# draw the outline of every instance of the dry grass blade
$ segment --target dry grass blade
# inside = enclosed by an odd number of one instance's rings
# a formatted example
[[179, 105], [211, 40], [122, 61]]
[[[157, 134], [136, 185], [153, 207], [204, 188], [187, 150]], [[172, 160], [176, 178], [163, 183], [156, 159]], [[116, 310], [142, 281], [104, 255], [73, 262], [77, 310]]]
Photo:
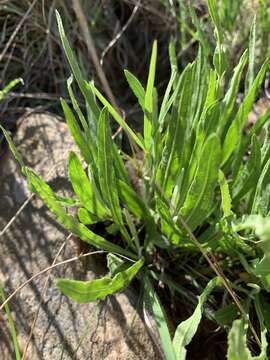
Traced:
[[106, 76], [100, 64], [96, 49], [95, 44], [90, 32], [85, 15], [82, 8], [81, 1], [79, 0], [72, 0], [73, 4], [74, 10], [76, 14], [79, 25], [90, 56], [96, 69], [99, 78], [106, 94], [108, 98], [114, 107], [114, 108], [119, 110], [117, 103]]
[[15, 214], [6, 225], [1, 231], [0, 233], [0, 237], [3, 236], [13, 223], [18, 217], [21, 213], [31, 201], [34, 198], [35, 194], [31, 194], [25, 201], [17, 211]]
[[[6, 225], [1, 231], [0, 233], [0, 237], [2, 237], [22, 212], [35, 196], [35, 193], [32, 193], [24, 202], [17, 211], [14, 215]], [[59, 164], [63, 163], [64, 160], [69, 151], [65, 151], [63, 155], [63, 159], [62, 159], [52, 167], [47, 176], [50, 177], [50, 176], [56, 169]], [[28, 112], [28, 116], [31, 112], [31, 110], [29, 114]]]
[[14, 31], [10, 37], [3, 50], [0, 55], [0, 62], [2, 61], [7, 51], [11, 45], [20, 29], [22, 26], [24, 22], [27, 18], [31, 12], [33, 8], [37, 2], [37, 0], [34, 0], [16, 27]]
[[100, 64], [103, 65], [104, 58], [108, 52], [116, 43], [121, 37], [131, 23], [135, 16], [140, 6], [141, 2], [141, 0], [138, 0], [137, 4], [134, 7], [131, 15], [126, 23], [122, 28], [110, 42], [106, 48], [103, 51], [101, 55]]
[[[25, 360], [27, 355], [27, 351], [33, 334], [35, 325], [38, 318], [39, 312], [42, 304], [44, 300], [44, 296], [48, 285], [48, 283], [52, 269], [50, 269], [48, 274], [45, 280], [44, 284], [42, 288], [41, 295], [41, 299], [38, 306], [33, 319], [30, 330], [27, 340], [26, 344], [23, 351], [22, 360]], [[53, 261], [52, 266], [56, 264], [57, 259], [64, 248], [67, 242], [70, 238], [72, 234], [69, 234], [68, 236], [62, 244], [59, 249]]]

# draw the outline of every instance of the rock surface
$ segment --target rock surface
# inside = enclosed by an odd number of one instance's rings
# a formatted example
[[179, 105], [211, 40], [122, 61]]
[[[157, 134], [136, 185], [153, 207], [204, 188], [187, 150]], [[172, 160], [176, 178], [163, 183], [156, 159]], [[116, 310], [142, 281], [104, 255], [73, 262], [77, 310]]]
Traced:
[[[85, 270], [81, 262], [77, 261], [54, 269], [50, 276], [28, 349], [26, 358], [32, 360], [71, 359], [105, 359], [109, 360], [128, 359], [159, 359], [140, 317], [135, 315], [136, 296], [130, 291], [116, 295], [98, 303], [80, 305], [70, 301], [57, 290], [54, 281], [56, 277], [66, 277], [80, 279], [90, 279], [96, 276], [96, 270]], [[0, 280], [4, 287], [6, 294], [10, 293], [26, 280], [39, 271], [51, 265], [61, 245], [66, 243], [61, 253], [57, 258], [58, 262], [74, 256], [74, 248], [70, 241], [65, 241], [68, 234], [55, 220], [40, 200], [34, 197], [23, 210], [1, 238], [0, 245]], [[26, 163], [42, 175], [54, 189], [66, 195], [69, 190], [66, 174], [67, 151], [75, 147], [65, 124], [48, 114], [30, 115], [23, 121], [16, 135], [16, 144]], [[25, 181], [11, 154], [7, 151], [0, 161], [0, 232], [30, 195]], [[42, 297], [42, 290], [47, 274], [44, 274], [22, 289], [9, 304], [16, 326], [21, 350], [23, 350], [27, 341], [33, 319], [38, 308]], [[10, 360], [15, 358], [5, 313], [0, 312], [0, 359]]]

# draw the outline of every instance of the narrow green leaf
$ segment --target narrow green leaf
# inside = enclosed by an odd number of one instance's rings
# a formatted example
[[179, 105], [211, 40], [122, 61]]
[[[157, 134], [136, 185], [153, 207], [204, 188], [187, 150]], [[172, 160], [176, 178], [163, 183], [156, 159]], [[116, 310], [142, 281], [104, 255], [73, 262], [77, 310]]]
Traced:
[[24, 167], [24, 163], [23, 160], [21, 156], [17, 150], [15, 145], [11, 137], [7, 131], [0, 125], [0, 129], [1, 129], [8, 143], [10, 149], [13, 155], [18, 162], [22, 169], [22, 171]]
[[189, 90], [187, 96], [190, 96], [191, 100], [191, 105], [189, 106], [188, 117], [188, 134], [190, 135], [191, 131], [195, 128], [198, 121], [200, 117], [205, 104], [208, 91], [208, 78], [210, 74], [211, 69], [207, 62], [202, 50], [199, 46], [198, 54], [196, 60], [192, 66], [192, 74], [191, 81], [189, 85]]
[[166, 360], [179, 360], [175, 355], [174, 349], [172, 343], [169, 331], [164, 314], [159, 301], [158, 297], [148, 276], [146, 275], [144, 278], [144, 306], [149, 312], [153, 314], [156, 322], [160, 337], [164, 353]]
[[61, 103], [65, 116], [67, 124], [73, 138], [74, 138], [75, 142], [80, 150], [81, 153], [87, 164], [93, 164], [94, 162], [92, 154], [87, 142], [85, 136], [81, 130], [71, 110], [67, 104], [63, 99], [61, 99]]
[[19, 79], [15, 79], [9, 82], [4, 88], [5, 89], [0, 90], [0, 101], [4, 99], [5, 95], [11, 90], [19, 83], [23, 84], [23, 79], [21, 78], [17, 78]]
[[156, 67], [157, 57], [157, 41], [154, 41], [151, 55], [149, 71], [147, 84], [145, 98], [145, 103], [144, 107], [146, 111], [145, 115], [144, 116], [144, 142], [145, 148], [149, 151], [151, 146], [152, 126], [153, 101], [153, 93], [155, 78]]
[[85, 138], [92, 155], [93, 160], [96, 161], [97, 151], [96, 144], [97, 126], [96, 121], [93, 120], [93, 116], [88, 115], [88, 119], [89, 125], [87, 122], [84, 115], [81, 110], [77, 101], [74, 95], [72, 88], [73, 77], [71, 75], [70, 77], [67, 81], [67, 86], [70, 98], [74, 109], [77, 114], [82, 126], [84, 133]]
[[[20, 348], [18, 340], [17, 333], [14, 320], [10, 309], [8, 304], [7, 303], [4, 307], [5, 312], [6, 314], [9, 327], [13, 345], [15, 353], [15, 356], [16, 360], [20, 360], [21, 359], [21, 355]], [[2, 301], [3, 302], [6, 300], [4, 290], [0, 282], [0, 298]]]
[[[244, 139], [243, 144], [244, 149], [246, 149], [248, 145], [251, 141], [252, 136], [255, 135], [259, 135], [260, 132], [264, 126], [268, 121], [270, 118], [270, 106], [262, 115], [258, 117], [258, 118], [252, 127], [250, 132], [247, 134], [246, 135]], [[262, 161], [263, 167], [268, 159], [268, 158], [265, 157], [265, 146], [269, 147], [268, 146], [267, 144], [264, 144], [262, 150], [261, 149], [262, 157]], [[264, 140], [267, 141], [267, 139]]]
[[177, 214], [179, 212], [180, 208], [179, 209], [180, 197], [184, 176], [185, 170], [183, 167], [179, 172], [175, 185], [172, 195], [171, 200], [171, 211], [173, 214]]
[[[261, 329], [261, 335], [262, 345], [260, 355], [256, 356], [253, 356], [248, 348], [247, 343], [247, 329], [248, 327], [246, 322], [242, 318], [234, 321], [231, 329], [228, 335], [228, 345], [227, 360], [268, 360], [267, 351], [267, 346], [266, 329]], [[257, 305], [257, 311], [258, 309], [258, 303]]]
[[220, 169], [219, 171], [219, 181], [221, 193], [222, 203], [222, 207], [224, 215], [224, 217], [229, 217], [231, 214], [232, 216], [231, 205], [231, 198], [229, 190], [229, 187], [224, 174]]
[[223, 100], [224, 106], [224, 111], [219, 126], [219, 134], [222, 135], [222, 133], [231, 115], [233, 110], [236, 103], [237, 97], [239, 90], [239, 86], [241, 79], [243, 71], [247, 62], [248, 56], [248, 54], [246, 50], [242, 55], [237, 66], [234, 69], [232, 79], [231, 79], [229, 87], [225, 95]]
[[169, 123], [160, 165], [157, 176], [158, 180], [161, 184], [163, 190], [167, 196], [170, 196], [175, 183], [179, 168], [183, 168], [184, 156], [184, 147], [187, 124], [187, 117], [189, 106], [191, 99], [191, 87], [192, 66], [190, 63], [184, 70], [180, 78], [175, 92], [181, 89], [176, 95], [174, 99], [174, 104], [172, 110], [171, 118]]
[[247, 74], [246, 79], [245, 89], [246, 93], [249, 91], [252, 85], [254, 80], [255, 60], [256, 40], [256, 14], [253, 19], [253, 20], [250, 32], [249, 43], [249, 47], [248, 51], [249, 55], [249, 62]]
[[[270, 124], [268, 124], [265, 128], [265, 136], [263, 144], [261, 151], [261, 160], [262, 166], [263, 168], [270, 157]], [[269, 109], [270, 111], [270, 108]]]
[[244, 321], [239, 319], [234, 321], [231, 329], [228, 336], [228, 348], [227, 359], [230, 360], [250, 360], [251, 358], [251, 354], [247, 347], [246, 340], [246, 336], [247, 326]]
[[216, 27], [219, 34], [220, 34], [222, 40], [222, 29], [220, 19], [218, 13], [217, 5], [217, 1], [215, 0], [209, 0], [207, 1], [210, 14], [213, 21]]
[[199, 296], [198, 303], [194, 312], [189, 318], [178, 325], [174, 337], [173, 341], [173, 345], [177, 360], [185, 360], [187, 351], [186, 347], [192, 340], [192, 339], [196, 333], [200, 323], [202, 317], [203, 311], [203, 307], [208, 297], [215, 287], [221, 284], [221, 280], [217, 277], [216, 277], [209, 281], [209, 282], [201, 295]]
[[74, 152], [70, 152], [69, 159], [69, 176], [73, 189], [75, 193], [78, 197], [81, 203], [89, 212], [97, 217], [102, 220], [109, 216], [109, 212], [101, 201], [96, 195], [90, 182], [86, 174], [78, 157]]
[[85, 225], [90, 225], [95, 223], [99, 221], [99, 219], [94, 215], [90, 214], [87, 210], [88, 209], [83, 208], [79, 208], [78, 211], [78, 218], [81, 223]]
[[99, 299], [103, 299], [107, 296], [113, 294], [122, 290], [130, 284], [130, 283], [137, 274], [144, 264], [144, 260], [140, 259], [126, 270], [118, 273], [113, 277], [108, 276], [100, 279], [89, 281], [82, 281], [63, 279], [59, 279], [57, 282], [57, 286], [63, 294], [80, 303], [86, 303], [98, 300]]
[[73, 77], [72, 75], [68, 78], [67, 82], [67, 86], [70, 98], [72, 102], [73, 107], [77, 114], [80, 120], [80, 121], [85, 133], [87, 134], [89, 130], [89, 128], [85, 118], [78, 104], [73, 92], [72, 87]]
[[130, 72], [128, 70], [124, 70], [124, 73], [130, 87], [136, 97], [137, 98], [142, 109], [144, 110], [145, 102], [145, 91], [142, 85], [138, 79]]
[[[158, 120], [162, 129], [163, 125], [166, 116], [174, 100], [175, 96], [174, 97], [172, 96], [170, 100], [169, 97], [174, 84], [177, 77], [177, 70], [175, 69], [173, 69], [171, 75], [168, 85], [165, 92], [164, 98], [163, 98], [159, 114], [159, 116]], [[175, 95], [177, 94], [178, 90], [178, 88], [175, 93]]]
[[221, 24], [217, 7], [217, 1], [215, 0], [208, 0], [207, 2], [210, 15], [215, 26], [215, 32], [217, 40], [217, 46], [214, 54], [213, 61], [213, 62], [218, 73], [221, 78], [226, 69], [226, 56], [222, 46], [223, 44], [223, 30]]
[[146, 205], [143, 201], [137, 194], [131, 186], [124, 182], [120, 180], [119, 181], [119, 195], [124, 204], [126, 204], [126, 205], [131, 213], [139, 219], [145, 219], [149, 217], [150, 213]]
[[180, 211], [180, 214], [184, 219], [192, 230], [193, 230], [204, 221], [212, 208], [214, 191], [217, 181], [221, 155], [220, 143], [217, 135], [213, 134], [208, 139], [203, 147], [202, 152], [193, 181], [189, 189], [185, 200], [183, 206]]
[[114, 276], [120, 271], [122, 271], [118, 269], [122, 269], [123, 266], [127, 266], [126, 269], [130, 266], [129, 265], [128, 263], [124, 261], [124, 259], [119, 257], [114, 254], [110, 253], [108, 253], [107, 256], [107, 268], [108, 266], [110, 276]]
[[250, 189], [255, 188], [258, 180], [260, 176], [261, 168], [261, 155], [260, 144], [257, 139], [256, 135], [253, 135], [252, 140], [252, 149], [250, 157], [245, 164], [243, 168], [239, 173], [232, 187], [233, 191], [233, 197], [234, 201], [238, 201], [242, 197], [247, 194]]
[[202, 27], [202, 25], [195, 12], [192, 6], [189, 6], [189, 9], [192, 21], [197, 31], [196, 36], [197, 39], [200, 43], [202, 47], [204, 54], [205, 57], [209, 56], [210, 52], [210, 48], [208, 40]]
[[74, 207], [79, 205], [80, 204], [78, 200], [79, 199], [68, 198], [70, 197], [65, 197], [57, 195], [56, 194], [56, 198], [59, 203], [64, 206], [69, 207]]
[[88, 84], [88, 87], [92, 89], [95, 94], [100, 101], [108, 110], [112, 116], [116, 121], [127, 133], [135, 142], [143, 151], [144, 149], [144, 145], [143, 143], [135, 132], [129, 127], [125, 121], [112, 106], [98, 90], [93, 84]]
[[267, 332], [266, 322], [264, 316], [264, 314], [265, 310], [261, 301], [260, 294], [256, 294], [255, 297], [255, 307], [257, 315], [259, 320], [261, 333], [261, 353], [257, 356], [255, 356], [253, 360], [265, 360], [268, 358], [267, 353], [268, 349]]
[[60, 15], [56, 9], [56, 15], [58, 26], [58, 28], [63, 48], [67, 58], [72, 71], [80, 89], [94, 116], [95, 121], [97, 121], [98, 120], [99, 112], [98, 106], [97, 106], [92, 92], [91, 89], [87, 88], [86, 84], [83, 78], [82, 74], [75, 56], [66, 37], [62, 22]]
[[223, 149], [223, 156], [222, 163], [223, 165], [227, 162], [237, 146], [240, 142], [240, 138], [242, 137], [242, 131], [247, 121], [248, 115], [251, 110], [255, 100], [257, 92], [260, 87], [265, 76], [265, 74], [269, 66], [270, 58], [268, 58], [265, 62], [261, 68], [254, 81], [247, 95], [241, 105], [233, 122], [230, 126], [225, 138]]
[[[265, 213], [260, 212], [261, 208], [261, 204], [262, 198], [266, 195], [265, 192], [267, 189], [270, 182], [270, 159], [269, 159], [262, 170], [262, 171], [258, 180], [254, 196], [253, 204], [252, 205], [251, 213], [254, 214], [262, 213], [263, 215], [267, 215], [267, 208]], [[269, 199], [269, 191], [268, 193], [268, 201]]]
[[85, 226], [77, 221], [77, 220], [66, 212], [62, 205], [58, 202], [56, 197], [54, 193], [48, 184], [39, 176], [32, 170], [28, 168], [25, 168], [28, 181], [34, 188], [35, 192], [39, 195], [46, 205], [56, 216], [59, 222], [69, 231], [76, 235], [82, 240], [102, 250], [111, 252], [115, 253], [119, 253], [130, 258], [134, 258], [133, 254], [117, 245], [114, 244], [106, 240], [102, 237], [94, 233]]
[[121, 156], [120, 151], [117, 147], [116, 143], [113, 143], [113, 149], [112, 147], [114, 162], [116, 174], [118, 179], [123, 181], [127, 183], [129, 183], [129, 176], [122, 157]]
[[175, 68], [176, 72], [178, 69], [177, 59], [176, 50], [175, 39], [171, 38], [169, 44], [169, 56], [171, 68], [172, 73]]
[[106, 108], [101, 111], [98, 126], [98, 165], [100, 185], [101, 190], [104, 199], [107, 203], [107, 205], [111, 211], [112, 216], [114, 220], [120, 227], [121, 231], [125, 238], [129, 240], [129, 236], [123, 222], [119, 198], [118, 189], [115, 172], [114, 162], [113, 155], [113, 144], [109, 122], [108, 112]]
[[131, 240], [130, 244], [130, 247], [137, 251], [137, 253], [141, 255], [141, 248], [138, 233], [132, 217], [128, 211], [127, 208], [124, 208], [123, 211], [126, 221], [128, 227], [130, 231], [132, 237], [132, 241], [133, 239], [136, 246], [136, 248]]

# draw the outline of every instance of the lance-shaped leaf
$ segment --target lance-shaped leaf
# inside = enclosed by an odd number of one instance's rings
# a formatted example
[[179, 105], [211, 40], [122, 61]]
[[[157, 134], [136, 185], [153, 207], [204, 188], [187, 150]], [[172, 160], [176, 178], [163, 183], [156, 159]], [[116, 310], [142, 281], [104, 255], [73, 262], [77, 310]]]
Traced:
[[222, 28], [218, 10], [217, 7], [217, 0], [209, 0], [207, 1], [210, 15], [215, 26], [215, 33], [217, 40], [217, 46], [214, 54], [213, 61], [214, 64], [217, 71], [220, 76], [222, 76], [222, 75], [226, 69], [226, 58], [225, 53], [222, 46], [223, 42], [223, 30]]
[[139, 219], [145, 219], [149, 217], [150, 217], [150, 212], [146, 205], [143, 201], [137, 194], [132, 187], [128, 184], [121, 180], [119, 180], [119, 195], [124, 204], [125, 204], [131, 213]]
[[227, 124], [236, 103], [240, 83], [243, 71], [247, 62], [248, 54], [246, 50], [242, 55], [237, 66], [234, 69], [233, 75], [228, 89], [223, 100], [224, 107], [223, 115], [219, 123], [219, 134], [222, 135], [222, 133]]
[[247, 93], [250, 89], [254, 80], [255, 59], [256, 41], [256, 15], [255, 15], [253, 20], [250, 32], [249, 43], [249, 51], [248, 49], [249, 55], [249, 62], [247, 74], [246, 79], [245, 89]]
[[9, 93], [10, 91], [11, 90], [19, 83], [23, 84], [24, 83], [22, 78], [18, 78], [16, 79], [15, 79], [11, 81], [1, 90], [0, 91], [0, 102], [5, 96], [5, 95]]
[[[17, 360], [21, 360], [21, 352], [19, 344], [18, 339], [16, 328], [12, 313], [8, 304], [7, 303], [4, 307], [4, 310], [6, 314], [7, 320], [9, 326], [10, 334], [12, 338], [12, 341], [15, 353], [15, 359]], [[5, 292], [4, 293], [4, 288], [0, 282], [0, 299], [3, 303], [6, 299]]]
[[94, 116], [95, 123], [98, 119], [99, 114], [99, 110], [94, 98], [92, 90], [87, 88], [86, 84], [84, 80], [79, 66], [75, 56], [66, 37], [61, 18], [57, 10], [56, 13], [56, 19], [57, 17], [58, 28], [63, 48], [74, 76], [83, 95]]
[[74, 95], [72, 88], [73, 76], [69, 76], [71, 77], [67, 80], [67, 86], [69, 95], [74, 109], [77, 114], [83, 129], [87, 142], [88, 145], [93, 157], [94, 161], [96, 160], [96, 156], [97, 150], [95, 142], [96, 142], [97, 125], [95, 121], [90, 120], [89, 116], [88, 119], [88, 123], [87, 121], [79, 106], [79, 105]]
[[172, 70], [170, 79], [166, 89], [165, 94], [163, 98], [161, 106], [158, 120], [159, 122], [161, 127], [162, 127], [166, 116], [178, 92], [178, 89], [176, 89], [171, 97], [169, 97], [174, 84], [178, 74], [177, 75], [177, 71], [174, 67]]
[[129, 71], [128, 70], [124, 70], [124, 73], [130, 87], [137, 99], [142, 109], [144, 110], [145, 102], [145, 91], [142, 85], [138, 79]]
[[[261, 149], [261, 158], [262, 166], [263, 168], [268, 160], [269, 160], [270, 156], [270, 124], [269, 124], [266, 126], [265, 137], [263, 145]], [[270, 108], [269, 109], [270, 111]]]
[[72, 135], [83, 157], [87, 163], [88, 164], [93, 164], [94, 162], [92, 154], [87, 141], [85, 135], [80, 128], [71, 110], [67, 104], [63, 99], [61, 99], [61, 103], [65, 116], [67, 124]]
[[77, 213], [79, 221], [83, 224], [86, 225], [90, 225], [95, 223], [99, 221], [98, 217], [97, 217], [89, 212], [84, 208], [79, 208]]
[[75, 193], [78, 197], [81, 203], [91, 214], [95, 215], [102, 220], [109, 216], [109, 212], [101, 201], [96, 195], [92, 186], [86, 174], [78, 157], [74, 152], [70, 152], [69, 159], [69, 177], [73, 188]]
[[221, 42], [223, 38], [223, 35], [222, 37], [223, 31], [220, 20], [217, 7], [217, 1], [215, 0], [208, 0], [208, 4], [209, 12], [216, 28], [217, 34], [220, 38]]
[[231, 215], [232, 214], [231, 207], [232, 206], [231, 202], [231, 198], [229, 190], [229, 187], [224, 174], [220, 169], [219, 171], [219, 182], [220, 186], [222, 203], [222, 207], [224, 215], [224, 217], [227, 217]]
[[112, 216], [114, 220], [120, 227], [122, 234], [127, 238], [129, 238], [127, 231], [125, 228], [122, 217], [117, 184], [114, 164], [113, 151], [113, 147], [114, 145], [111, 136], [111, 129], [110, 131], [108, 112], [105, 107], [101, 112], [99, 120], [98, 129], [98, 166], [100, 182], [100, 188], [103, 195], [104, 200], [111, 211]]
[[86, 135], [89, 130], [89, 127], [85, 118], [81, 110], [75, 97], [72, 89], [73, 77], [72, 75], [68, 78], [67, 83], [67, 87], [68, 91], [72, 104], [73, 107], [77, 114], [83, 128]]
[[270, 159], [269, 159], [263, 168], [259, 178], [257, 184], [254, 196], [253, 201], [251, 212], [253, 214], [258, 214], [258, 212], [262, 214], [263, 215], [267, 215], [268, 211], [269, 213], [269, 208], [270, 204], [266, 204], [266, 200], [268, 203], [269, 199], [270, 201], [269, 196], [270, 170]]
[[210, 53], [210, 47], [209, 42], [207, 38], [206, 34], [202, 26], [202, 22], [199, 19], [194, 10], [192, 6], [189, 6], [189, 10], [191, 17], [193, 23], [196, 28], [197, 32], [195, 35], [195, 37], [200, 43], [202, 47], [203, 51], [205, 57], [208, 57]]
[[203, 109], [206, 102], [208, 91], [208, 78], [210, 75], [210, 67], [207, 63], [202, 51], [201, 46], [198, 51], [198, 55], [194, 64], [192, 74], [191, 81], [189, 85], [189, 92], [185, 95], [191, 97], [191, 103], [188, 110], [188, 120], [187, 118], [189, 124], [188, 129], [193, 130], [196, 126], [196, 124], [200, 117]]
[[16, 147], [11, 137], [7, 131], [0, 125], [0, 129], [1, 129], [8, 143], [10, 149], [13, 155], [23, 170], [24, 166], [24, 163], [22, 158], [20, 154], [16, 148]]
[[107, 251], [121, 254], [129, 257], [134, 258], [133, 254], [117, 245], [113, 244], [102, 237], [94, 233], [85, 226], [77, 221], [77, 219], [67, 213], [62, 205], [57, 200], [56, 196], [53, 191], [47, 183], [31, 169], [25, 168], [26, 173], [29, 184], [33, 187], [35, 191], [40, 197], [44, 202], [49, 209], [55, 214], [58, 220], [67, 230], [76, 235], [82, 240], [100, 249]]
[[214, 192], [218, 177], [218, 172], [220, 164], [221, 154], [220, 143], [216, 134], [212, 134], [208, 139], [203, 147], [202, 152], [194, 178], [189, 189], [185, 200], [183, 206], [180, 211], [180, 214], [184, 219], [192, 230], [193, 230], [204, 221], [212, 208]]
[[198, 305], [197, 305], [195, 310], [193, 314], [189, 318], [178, 325], [174, 337], [173, 341], [173, 345], [177, 360], [185, 360], [187, 351], [186, 347], [192, 340], [192, 339], [196, 333], [200, 323], [202, 317], [204, 304], [210, 294], [216, 286], [221, 284], [221, 280], [217, 277], [210, 280], [203, 292], [199, 297]]
[[113, 277], [108, 276], [100, 279], [89, 281], [81, 281], [65, 279], [60, 279], [56, 282], [58, 287], [62, 292], [63, 294], [80, 303], [86, 303], [98, 300], [99, 299], [103, 299], [107, 296], [113, 294], [122, 290], [130, 284], [130, 283], [137, 274], [144, 264], [144, 260], [140, 259], [126, 270], [119, 272]]
[[185, 136], [187, 124], [186, 123], [188, 110], [191, 99], [191, 87], [192, 65], [189, 64], [185, 69], [180, 78], [176, 91], [180, 90], [176, 97], [172, 110], [170, 121], [168, 125], [166, 138], [160, 166], [158, 173], [158, 179], [166, 195], [169, 195], [175, 183], [178, 172], [180, 167], [183, 167], [184, 157], [183, 159], [184, 150]]
[[176, 42], [174, 38], [171, 38], [169, 44], [169, 59], [170, 61], [171, 71], [173, 71], [173, 69], [178, 70], [177, 58], [176, 51]]
[[242, 319], [238, 319], [233, 322], [232, 327], [228, 335], [228, 345], [227, 360], [267, 360], [268, 358], [267, 353], [267, 349], [266, 330], [261, 331], [262, 344], [261, 351], [260, 355], [256, 356], [253, 356], [248, 348], [247, 343], [247, 329], [248, 327], [246, 322]]
[[222, 163], [223, 165], [228, 161], [232, 154], [235, 150], [240, 142], [242, 134], [242, 131], [247, 121], [248, 115], [251, 110], [255, 100], [257, 92], [260, 87], [265, 76], [265, 74], [269, 66], [270, 58], [268, 58], [264, 63], [261, 68], [254, 81], [247, 95], [241, 105], [237, 113], [236, 117], [230, 126], [225, 138], [223, 148], [223, 156]]
[[93, 84], [88, 84], [88, 88], [90, 89], [91, 88], [96, 95], [97, 97], [103, 105], [107, 108], [109, 112], [115, 120], [126, 132], [135, 142], [140, 148], [144, 150], [144, 145], [143, 143], [137, 134], [129, 127], [125, 121], [113, 107], [100, 92]]
[[144, 307], [148, 312], [152, 313], [155, 319], [156, 323], [159, 333], [161, 342], [166, 360], [178, 360], [175, 354], [170, 335], [165, 316], [160, 304], [158, 297], [148, 276], [144, 276]]
[[153, 102], [153, 94], [155, 78], [156, 67], [157, 57], [157, 41], [154, 41], [151, 55], [149, 71], [147, 84], [145, 98], [145, 102], [144, 106], [145, 110], [144, 121], [144, 144], [147, 151], [149, 151], [151, 146], [152, 126], [152, 117], [154, 105]]
[[250, 157], [242, 169], [239, 173], [232, 187], [233, 191], [233, 199], [238, 201], [242, 197], [247, 194], [252, 187], [254, 189], [260, 176], [261, 164], [261, 154], [260, 145], [257, 139], [256, 135], [253, 135], [252, 140], [252, 149]]

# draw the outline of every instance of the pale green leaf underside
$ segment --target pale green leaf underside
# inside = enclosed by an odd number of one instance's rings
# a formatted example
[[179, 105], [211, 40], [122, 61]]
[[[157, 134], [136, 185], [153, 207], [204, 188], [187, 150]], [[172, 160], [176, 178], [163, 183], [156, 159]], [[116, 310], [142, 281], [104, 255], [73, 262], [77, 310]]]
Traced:
[[217, 277], [210, 280], [203, 292], [199, 297], [198, 304], [193, 314], [189, 318], [178, 325], [174, 337], [173, 341], [173, 345], [175, 352], [177, 360], [186, 360], [186, 346], [189, 344], [196, 333], [202, 317], [203, 310], [203, 306], [208, 297], [212, 291], [216, 286], [221, 284], [221, 280]]

